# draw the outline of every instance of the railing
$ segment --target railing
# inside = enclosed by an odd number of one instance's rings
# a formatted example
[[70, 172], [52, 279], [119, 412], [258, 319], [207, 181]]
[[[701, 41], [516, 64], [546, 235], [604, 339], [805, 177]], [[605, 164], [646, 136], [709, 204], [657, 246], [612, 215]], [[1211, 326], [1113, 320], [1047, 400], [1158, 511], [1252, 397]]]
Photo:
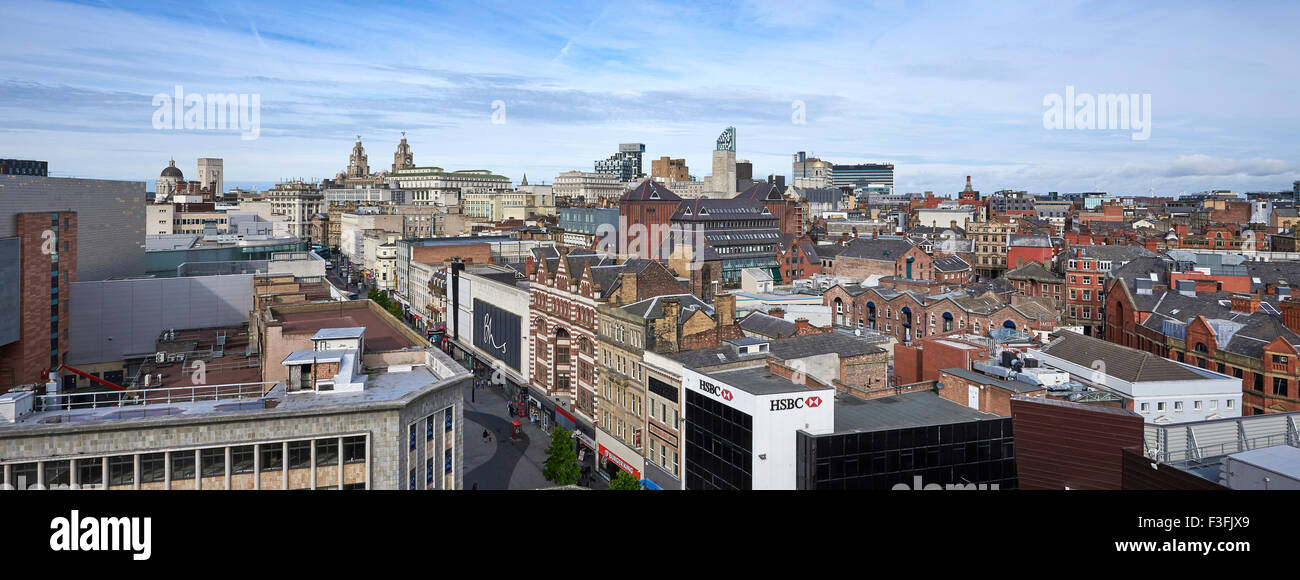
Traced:
[[216, 385], [201, 385], [184, 387], [142, 389], [81, 393], [73, 393], [37, 396], [34, 405], [36, 411], [67, 410], [140, 405], [167, 404], [234, 399], [250, 399], [263, 397], [276, 383], [270, 382], [257, 382]]
[[1224, 442], [1200, 446], [1167, 453], [1168, 463], [1176, 465], [1182, 465], [1205, 462], [1210, 463], [1217, 463], [1223, 457], [1248, 450], [1283, 445], [1295, 445], [1289, 439], [1286, 433], [1277, 433], [1269, 435], [1256, 437], [1241, 441]]

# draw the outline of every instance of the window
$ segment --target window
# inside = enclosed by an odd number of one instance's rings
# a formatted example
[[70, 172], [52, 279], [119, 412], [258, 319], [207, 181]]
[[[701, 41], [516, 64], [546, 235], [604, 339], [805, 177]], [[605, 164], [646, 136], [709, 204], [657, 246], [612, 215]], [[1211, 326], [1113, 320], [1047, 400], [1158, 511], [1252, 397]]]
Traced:
[[225, 448], [216, 448], [214, 449], [205, 449], [201, 451], [201, 468], [203, 477], [216, 477], [225, 475]]
[[360, 463], [365, 461], [365, 436], [344, 437], [343, 448], [343, 459], [345, 463]]
[[[134, 456], [126, 455], [128, 456], [117, 456], [109, 458], [109, 486], [128, 485], [132, 485], [134, 481], [134, 469], [135, 463]], [[35, 480], [34, 473], [31, 481]]]
[[1174, 404], [1174, 408], [1176, 412], [1181, 412], [1183, 408], [1183, 402], [1177, 400]]
[[289, 443], [288, 456], [288, 466], [290, 469], [307, 468], [311, 467], [311, 441], [296, 441]]
[[1165, 403], [1163, 402], [1158, 402], [1157, 405], [1157, 410], [1160, 411], [1164, 411], [1165, 409]]
[[252, 473], [254, 461], [254, 446], [250, 445], [240, 446], [232, 447], [231, 452], [231, 474]]
[[316, 449], [316, 466], [330, 466], [338, 464], [338, 440], [331, 438], [329, 439], [320, 439], [315, 441]]
[[278, 443], [266, 444], [262, 445], [260, 450], [261, 456], [261, 462], [260, 469], [264, 472], [280, 470], [283, 466], [283, 452], [282, 445]]
[[1199, 411], [1201, 410], [1202, 406], [1202, 402], [1200, 401], [1195, 401], [1194, 404], [1194, 410]]
[[[80, 488], [95, 487], [103, 486], [103, 467], [101, 459], [91, 459], [89, 460], [80, 460], [77, 465], [78, 475], [78, 485]], [[194, 455], [190, 453], [191, 463]], [[18, 485], [17, 481], [13, 481], [13, 485]], [[174, 473], [172, 479], [177, 479]]]
[[1226, 403], [1226, 408], [1230, 409], [1234, 408], [1234, 401], [1232, 400], [1227, 400]]
[[1286, 396], [1288, 388], [1288, 380], [1283, 377], [1273, 377], [1273, 395]]
[[1149, 403], [1142, 403], [1140, 408], [1142, 412], [1147, 412], [1149, 409]]

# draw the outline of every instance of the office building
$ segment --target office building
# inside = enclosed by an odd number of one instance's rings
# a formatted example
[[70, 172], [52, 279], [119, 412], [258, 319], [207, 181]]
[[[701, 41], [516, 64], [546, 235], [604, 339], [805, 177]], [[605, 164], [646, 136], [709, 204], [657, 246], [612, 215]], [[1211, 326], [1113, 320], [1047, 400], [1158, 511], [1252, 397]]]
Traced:
[[618, 176], [619, 182], [630, 182], [642, 175], [642, 159], [646, 145], [638, 143], [629, 144], [620, 144], [618, 153], [602, 160], [597, 160], [594, 165], [595, 172]]

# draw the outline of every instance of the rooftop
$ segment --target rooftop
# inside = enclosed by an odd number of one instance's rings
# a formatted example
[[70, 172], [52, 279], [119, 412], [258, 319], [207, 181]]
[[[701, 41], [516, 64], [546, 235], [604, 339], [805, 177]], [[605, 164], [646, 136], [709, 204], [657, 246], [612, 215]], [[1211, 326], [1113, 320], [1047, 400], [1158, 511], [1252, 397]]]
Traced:
[[367, 352], [400, 350], [415, 347], [425, 347], [427, 343], [411, 338], [417, 335], [410, 331], [404, 333], [368, 307], [367, 300], [343, 302], [326, 305], [327, 307], [302, 310], [283, 309], [272, 307], [271, 312], [275, 319], [281, 323], [283, 334], [308, 334], [315, 336], [324, 329], [357, 328], [365, 328], [365, 344]]
[[999, 418], [994, 414], [981, 412], [943, 398], [933, 391], [919, 391], [899, 395], [870, 399], [865, 399], [843, 394], [837, 394], [835, 404], [835, 432], [862, 431], [866, 432], [967, 422]]
[[704, 374], [726, 384], [754, 395], [766, 395], [797, 392], [822, 391], [832, 391], [832, 388], [813, 388], [795, 383], [781, 376], [774, 374], [765, 366], [758, 366], [741, 369], [720, 371]]

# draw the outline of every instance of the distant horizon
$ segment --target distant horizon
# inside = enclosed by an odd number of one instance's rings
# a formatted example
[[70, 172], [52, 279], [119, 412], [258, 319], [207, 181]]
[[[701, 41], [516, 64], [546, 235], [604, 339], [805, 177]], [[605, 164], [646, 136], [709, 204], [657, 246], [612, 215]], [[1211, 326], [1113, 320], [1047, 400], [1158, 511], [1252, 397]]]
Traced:
[[[1299, 119], [1293, 101], [1300, 82], [1291, 72], [1300, 55], [1292, 24], [1300, 20], [1300, 4], [1185, 2], [962, 3], [847, 5], [815, 0], [794, 7], [771, 0], [741, 0], [718, 6], [667, 1], [617, 5], [583, 1], [543, 6], [472, 2], [417, 4], [381, 1], [363, 6], [327, 1], [306, 12], [283, 1], [221, 7], [180, 2], [34, 0], [6, 13], [7, 32], [0, 41], [8, 62], [0, 75], [0, 137], [6, 157], [47, 160], [56, 173], [152, 183], [171, 157], [189, 174], [197, 157], [222, 157], [228, 183], [273, 184], [300, 176], [328, 178], [345, 169], [355, 136], [362, 136], [372, 169], [387, 169], [404, 130], [418, 166], [489, 169], [513, 180], [551, 181], [563, 171], [588, 171], [624, 143], [645, 143], [644, 171], [659, 156], [683, 159], [699, 179], [711, 172], [711, 152], [722, 129], [735, 125], [737, 158], [752, 161], [755, 176], [791, 175], [791, 155], [802, 150], [834, 163], [893, 162], [897, 192], [959, 192], [968, 174], [981, 190], [1151, 192], [1162, 197], [1210, 190], [1283, 191], [1300, 178]], [[226, 95], [247, 104], [226, 128], [185, 128], [184, 101]]]

